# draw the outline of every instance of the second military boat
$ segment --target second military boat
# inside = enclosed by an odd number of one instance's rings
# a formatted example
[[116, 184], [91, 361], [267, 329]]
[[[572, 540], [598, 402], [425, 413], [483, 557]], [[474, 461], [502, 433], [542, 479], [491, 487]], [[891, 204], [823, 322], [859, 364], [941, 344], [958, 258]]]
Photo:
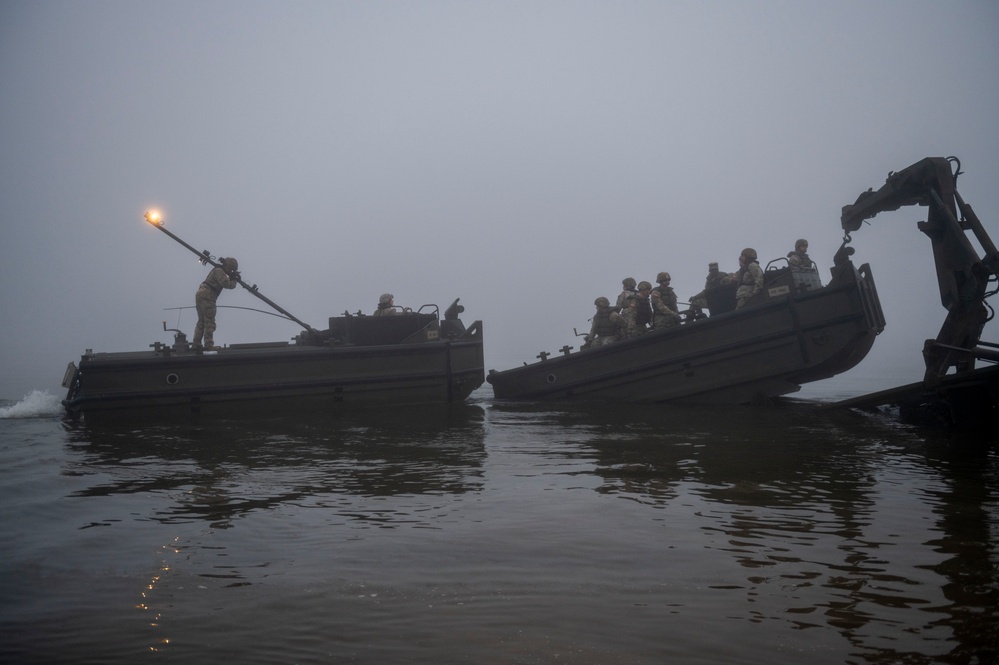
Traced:
[[[831, 282], [821, 287], [816, 272], [793, 272], [787, 267], [766, 271], [764, 288], [743, 309], [692, 320], [661, 332], [651, 332], [608, 345], [573, 353], [568, 347], [562, 354], [506, 371], [491, 370], [486, 378], [498, 399], [594, 399], [637, 402], [745, 403], [798, 391], [802, 384], [834, 376], [856, 365], [865, 357], [885, 323], [870, 267], [866, 264], [857, 269], [848, 258], [853, 249], [844, 246], [837, 255]], [[721, 292], [710, 295], [718, 300], [727, 296]]]

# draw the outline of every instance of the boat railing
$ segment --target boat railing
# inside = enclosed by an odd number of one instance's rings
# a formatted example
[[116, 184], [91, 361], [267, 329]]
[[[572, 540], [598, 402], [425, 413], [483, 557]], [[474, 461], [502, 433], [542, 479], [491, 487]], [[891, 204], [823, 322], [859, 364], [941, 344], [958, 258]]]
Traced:
[[472, 328], [466, 329], [458, 315], [465, 310], [456, 299], [447, 309], [442, 320], [439, 306], [431, 303], [422, 305], [414, 311], [410, 310], [388, 316], [369, 316], [359, 312], [355, 315], [346, 312], [341, 316], [329, 317], [329, 330], [322, 333], [323, 345], [342, 345], [365, 346], [405, 344], [464, 339], [475, 336], [478, 332]]
[[785, 257], [772, 260], [768, 263], [764, 272], [764, 287], [768, 288], [782, 281], [787, 282], [794, 292], [798, 293], [802, 291], [821, 288], [821, 279], [817, 268], [794, 268]]
[[439, 319], [439, 307], [435, 304], [424, 304], [419, 307], [417, 311], [418, 314], [427, 313], [432, 313], [436, 319]]
[[355, 316], [349, 315], [329, 318], [329, 339], [331, 344], [336, 345], [340, 344], [361, 346], [390, 345], [405, 343], [421, 333], [426, 337], [426, 329], [438, 327], [438, 316], [436, 310], [432, 313], [412, 312], [388, 316]]

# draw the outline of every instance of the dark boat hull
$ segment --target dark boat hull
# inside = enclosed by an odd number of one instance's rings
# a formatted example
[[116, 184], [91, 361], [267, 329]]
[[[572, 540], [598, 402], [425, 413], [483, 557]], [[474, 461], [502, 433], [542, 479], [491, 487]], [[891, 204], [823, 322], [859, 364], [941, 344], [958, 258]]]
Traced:
[[859, 271], [849, 261], [838, 267], [830, 285], [801, 292], [778, 281], [765, 286], [758, 302], [744, 309], [694, 321], [663, 332], [654, 332], [599, 348], [558, 356], [502, 372], [491, 371], [487, 377], [498, 399], [592, 399], [633, 402], [747, 403], [794, 392], [804, 383], [827, 378], [853, 367], [865, 357], [885, 324], [869, 266], [863, 265]]
[[990, 365], [948, 375], [933, 384], [922, 381], [855, 397], [824, 405], [824, 409], [845, 408], [856, 408], [869, 411], [877, 411], [880, 407], [897, 406], [900, 421], [912, 424], [956, 428], [996, 437], [995, 423], [999, 421], [999, 365]]
[[78, 370], [71, 364], [67, 377], [68, 397], [62, 402], [71, 416], [83, 415], [89, 420], [138, 416], [190, 414], [230, 416], [245, 413], [285, 412], [291, 409], [331, 409], [347, 406], [421, 404], [463, 402], [484, 380], [481, 325], [478, 321], [458, 339], [375, 345], [318, 346], [277, 343], [234, 345], [214, 352], [174, 351], [163, 345], [149, 352], [92, 353], [82, 356]]

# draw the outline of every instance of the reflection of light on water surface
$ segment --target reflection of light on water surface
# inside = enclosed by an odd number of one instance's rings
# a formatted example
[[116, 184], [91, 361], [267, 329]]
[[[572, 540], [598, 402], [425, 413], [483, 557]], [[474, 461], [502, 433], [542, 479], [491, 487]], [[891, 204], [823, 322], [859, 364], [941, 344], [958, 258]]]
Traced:
[[[149, 582], [141, 593], [142, 600], [135, 608], [145, 612], [152, 612], [148, 625], [157, 633], [161, 627], [162, 612], [154, 608], [154, 601], [152, 597], [166, 574], [171, 571], [170, 565], [163, 561], [157, 574], [152, 576]], [[155, 652], [162, 652], [170, 643], [170, 639], [166, 637], [159, 637], [149, 646], [149, 650]], [[166, 545], [162, 548], [176, 554], [181, 551], [174, 545]], [[174, 544], [178, 541], [180, 537], [174, 537]]]

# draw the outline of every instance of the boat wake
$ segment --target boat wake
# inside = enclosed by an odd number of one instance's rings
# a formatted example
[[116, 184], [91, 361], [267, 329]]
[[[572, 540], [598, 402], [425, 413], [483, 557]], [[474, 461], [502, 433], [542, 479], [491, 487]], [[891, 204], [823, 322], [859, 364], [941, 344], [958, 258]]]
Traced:
[[63, 410], [61, 398], [46, 391], [35, 390], [25, 396], [18, 402], [10, 406], [0, 407], [0, 419], [35, 418], [58, 416], [62, 414]]

